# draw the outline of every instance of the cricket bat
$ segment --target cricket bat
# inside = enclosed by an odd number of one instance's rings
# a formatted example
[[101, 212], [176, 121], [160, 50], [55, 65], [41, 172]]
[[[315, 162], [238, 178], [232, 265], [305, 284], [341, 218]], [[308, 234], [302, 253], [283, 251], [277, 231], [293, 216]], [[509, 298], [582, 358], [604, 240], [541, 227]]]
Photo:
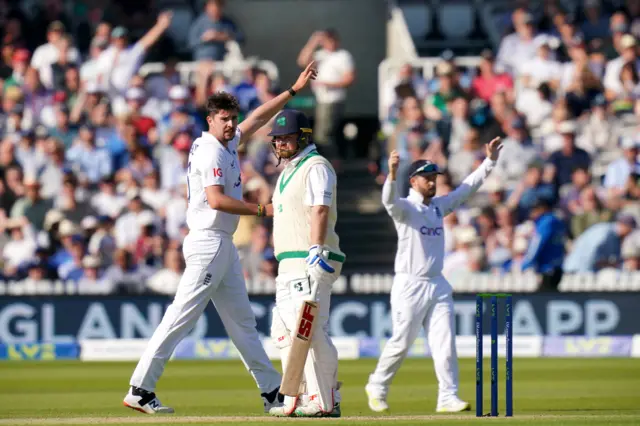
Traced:
[[280, 391], [281, 394], [294, 397], [298, 396], [306, 361], [310, 347], [316, 321], [318, 310], [318, 304], [315, 300], [317, 291], [317, 285], [315, 282], [312, 287], [309, 300], [304, 300], [299, 314], [286, 368], [281, 382]]

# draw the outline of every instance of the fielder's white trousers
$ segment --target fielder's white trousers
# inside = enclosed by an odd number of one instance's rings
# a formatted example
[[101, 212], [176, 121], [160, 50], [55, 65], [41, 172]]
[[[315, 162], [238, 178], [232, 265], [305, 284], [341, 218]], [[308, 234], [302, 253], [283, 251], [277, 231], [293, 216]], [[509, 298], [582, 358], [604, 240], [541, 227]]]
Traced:
[[156, 384], [162, 374], [166, 364], [178, 343], [190, 333], [209, 302], [213, 302], [227, 333], [238, 350], [245, 366], [251, 374], [262, 392], [270, 392], [280, 385], [281, 376], [274, 368], [263, 348], [256, 327], [256, 320], [250, 305], [237, 250], [229, 236], [212, 231], [191, 231], [185, 239], [183, 246], [186, 268], [180, 282], [173, 302], [167, 310], [160, 324], [155, 331], [131, 378], [130, 384], [148, 391], [155, 391]]
[[[332, 412], [334, 403], [340, 402], [340, 395], [337, 389], [338, 353], [328, 333], [328, 323], [330, 308], [331, 288], [336, 279], [340, 276], [341, 264], [334, 262], [330, 264], [337, 270], [332, 274], [323, 274], [322, 282], [318, 283], [317, 300], [319, 305], [318, 314], [305, 367], [303, 380], [306, 384], [300, 392], [312, 396], [317, 396], [319, 404], [325, 412]], [[311, 284], [302, 265], [298, 272], [279, 273], [276, 282], [276, 305], [273, 309], [271, 335], [276, 346], [280, 351], [283, 371], [289, 361], [288, 357], [302, 302], [309, 294]]]
[[386, 399], [389, 386], [421, 329], [425, 329], [439, 385], [438, 403], [440, 404], [457, 395], [458, 385], [458, 367], [455, 343], [455, 319], [451, 286], [443, 276], [422, 280], [399, 274], [395, 276], [391, 292], [392, 335], [386, 344], [374, 372], [370, 375], [367, 390], [376, 398]]

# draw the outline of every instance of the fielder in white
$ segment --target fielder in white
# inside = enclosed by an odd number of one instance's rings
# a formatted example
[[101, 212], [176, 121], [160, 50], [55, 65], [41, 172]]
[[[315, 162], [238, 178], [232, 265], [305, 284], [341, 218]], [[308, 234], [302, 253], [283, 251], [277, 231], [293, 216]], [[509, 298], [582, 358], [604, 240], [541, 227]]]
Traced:
[[269, 121], [284, 105], [316, 75], [315, 63], [311, 63], [302, 73], [291, 88], [258, 108], [238, 125], [239, 106], [236, 99], [228, 93], [219, 92], [211, 96], [207, 103], [209, 131], [194, 141], [190, 151], [187, 176], [188, 192], [187, 224], [190, 230], [183, 243], [186, 268], [173, 301], [153, 335], [130, 380], [131, 387], [124, 399], [125, 406], [150, 414], [161, 413], [173, 413], [174, 409], [162, 405], [154, 393], [156, 384], [177, 344], [192, 330], [208, 303], [213, 302], [229, 336], [240, 353], [243, 362], [260, 389], [265, 411], [282, 404], [282, 396], [278, 393], [281, 377], [267, 357], [257, 333], [255, 317], [251, 308], [236, 247], [231, 240], [241, 215], [266, 216], [267, 207], [242, 201], [242, 193], [238, 147]]
[[389, 386], [421, 329], [425, 328], [439, 386], [436, 412], [456, 412], [470, 410], [470, 404], [458, 398], [458, 364], [455, 343], [455, 323], [452, 288], [442, 274], [444, 251], [444, 237], [443, 218], [465, 201], [480, 187], [495, 165], [502, 145], [500, 139], [496, 138], [486, 145], [486, 159], [457, 189], [444, 196], [436, 197], [436, 177], [440, 172], [437, 165], [427, 160], [418, 160], [411, 165], [410, 181], [411, 187], [408, 198], [399, 198], [396, 187], [396, 174], [399, 163], [399, 155], [394, 150], [389, 159], [389, 174], [383, 186], [382, 201], [393, 220], [398, 234], [398, 247], [395, 262], [395, 275], [390, 297], [392, 318], [392, 335], [385, 346], [378, 363], [365, 388], [370, 408], [377, 412], [388, 411], [387, 397]]
[[304, 368], [304, 376], [299, 397], [285, 397], [284, 406], [271, 408], [270, 414], [276, 416], [317, 417], [341, 417], [337, 377], [338, 361], [337, 351], [328, 334], [328, 323], [331, 289], [334, 282], [340, 275], [345, 256], [340, 250], [338, 237], [335, 231], [337, 216], [336, 191], [336, 174], [329, 161], [319, 154], [311, 139], [312, 132], [305, 114], [294, 110], [285, 110], [276, 116], [271, 133], [275, 153], [279, 160], [284, 160], [286, 165], [277, 182], [273, 197], [274, 223], [274, 247], [279, 266], [276, 282], [276, 305], [273, 311], [271, 335], [280, 351], [283, 369], [286, 369], [293, 332], [296, 328], [301, 301], [310, 295], [312, 286], [317, 286], [316, 302], [320, 305], [309, 352]]

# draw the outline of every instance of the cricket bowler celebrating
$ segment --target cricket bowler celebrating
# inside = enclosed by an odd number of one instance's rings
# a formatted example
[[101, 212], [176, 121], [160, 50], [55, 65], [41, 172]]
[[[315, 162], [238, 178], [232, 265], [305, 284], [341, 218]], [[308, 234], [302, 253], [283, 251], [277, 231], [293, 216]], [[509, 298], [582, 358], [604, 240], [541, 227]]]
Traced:
[[418, 160], [411, 165], [410, 180], [411, 188], [408, 198], [399, 198], [396, 186], [396, 175], [399, 163], [398, 152], [392, 152], [389, 159], [389, 174], [383, 186], [382, 201], [388, 213], [393, 219], [398, 235], [398, 247], [395, 262], [395, 276], [390, 296], [393, 334], [384, 348], [378, 363], [365, 388], [370, 408], [378, 413], [388, 411], [387, 397], [389, 386], [421, 329], [425, 328], [439, 386], [436, 412], [458, 412], [470, 409], [470, 404], [458, 398], [458, 364], [455, 343], [455, 323], [452, 288], [442, 274], [444, 251], [444, 237], [443, 218], [477, 191], [496, 164], [502, 144], [499, 137], [486, 144], [486, 159], [456, 190], [444, 196], [436, 197], [436, 177], [440, 172], [437, 165], [427, 160]]
[[241, 215], [266, 216], [266, 206], [243, 202], [238, 148], [263, 126], [300, 90], [316, 75], [315, 63], [310, 63], [291, 88], [259, 107], [238, 125], [239, 104], [232, 95], [222, 92], [215, 93], [207, 101], [207, 122], [210, 129], [193, 142], [189, 155], [187, 175], [188, 193], [187, 221], [189, 232], [184, 241], [183, 248], [186, 266], [174, 299], [154, 333], [130, 380], [131, 387], [124, 399], [124, 405], [147, 414], [173, 413], [174, 409], [162, 405], [154, 393], [156, 384], [177, 344], [192, 330], [208, 303], [213, 302], [228, 334], [262, 393], [265, 413], [273, 406], [282, 405], [282, 397], [278, 393], [281, 378], [266, 355], [257, 332], [255, 317], [251, 308], [236, 247], [231, 240]]
[[337, 351], [328, 334], [328, 319], [332, 284], [339, 276], [345, 256], [339, 249], [339, 239], [335, 231], [337, 216], [336, 193], [336, 174], [329, 161], [320, 155], [311, 139], [312, 132], [307, 118], [303, 113], [293, 110], [284, 110], [276, 116], [271, 133], [275, 153], [279, 160], [285, 161], [286, 165], [277, 182], [273, 197], [274, 225], [273, 232], [276, 257], [279, 262], [278, 275], [276, 279], [276, 305], [273, 311], [271, 335], [280, 352], [283, 370], [286, 371], [288, 362], [293, 363], [294, 359], [289, 359], [289, 354], [302, 300], [314, 296], [319, 306], [310, 346], [304, 367], [304, 381], [301, 387], [307, 389], [298, 397], [285, 397], [284, 406], [271, 408], [270, 414], [276, 416], [319, 417], [340, 417], [340, 410], [337, 377], [338, 360]]

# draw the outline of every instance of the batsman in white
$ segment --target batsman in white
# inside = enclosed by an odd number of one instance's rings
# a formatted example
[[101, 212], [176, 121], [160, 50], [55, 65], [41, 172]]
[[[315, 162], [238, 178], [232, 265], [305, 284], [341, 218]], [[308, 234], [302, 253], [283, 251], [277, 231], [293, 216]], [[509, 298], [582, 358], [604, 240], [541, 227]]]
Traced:
[[340, 417], [340, 397], [337, 380], [338, 358], [337, 351], [328, 333], [328, 320], [332, 285], [340, 275], [345, 256], [340, 250], [338, 236], [335, 231], [337, 218], [336, 187], [337, 183], [336, 174], [330, 162], [318, 153], [311, 139], [312, 133], [307, 117], [299, 111], [285, 110], [277, 115], [271, 132], [273, 147], [278, 159], [285, 161], [286, 165], [277, 182], [273, 197], [274, 223], [274, 247], [279, 266], [276, 281], [276, 305], [273, 311], [271, 335], [281, 354], [282, 366], [285, 371], [302, 300], [310, 296], [312, 287], [317, 285], [316, 300], [319, 307], [309, 351], [304, 368], [302, 391], [299, 397], [285, 397], [284, 406], [271, 408], [270, 414], [276, 416], [317, 417]]
[[207, 121], [210, 129], [194, 141], [190, 150], [187, 175], [188, 192], [187, 223], [190, 230], [184, 241], [183, 246], [186, 268], [173, 301], [153, 335], [130, 380], [131, 388], [123, 400], [126, 406], [145, 413], [172, 413], [174, 409], [162, 405], [154, 393], [156, 384], [176, 346], [194, 327], [209, 301], [213, 302], [229, 336], [241, 355], [242, 360], [261, 390], [265, 412], [274, 406], [282, 405], [282, 395], [278, 394], [281, 377], [268, 358], [263, 348], [256, 329], [256, 322], [249, 301], [237, 250], [232, 240], [240, 215], [266, 216], [267, 207], [242, 201], [242, 192], [238, 146], [246, 142], [257, 130], [263, 126], [300, 90], [317, 75], [315, 64], [311, 63], [301, 74], [292, 87], [258, 108], [238, 125], [239, 106], [236, 99], [228, 93], [218, 92], [207, 100]]
[[390, 297], [392, 320], [392, 336], [386, 344], [376, 367], [365, 388], [370, 408], [377, 412], [388, 411], [387, 397], [389, 386], [421, 329], [425, 328], [439, 386], [436, 412], [456, 412], [470, 410], [470, 404], [458, 398], [458, 364], [455, 343], [455, 323], [452, 288], [442, 274], [444, 251], [444, 237], [443, 218], [464, 202], [479, 188], [495, 166], [502, 145], [500, 139], [496, 138], [486, 145], [486, 158], [476, 170], [464, 180], [458, 188], [447, 195], [436, 197], [436, 178], [440, 172], [437, 165], [427, 160], [418, 160], [411, 165], [410, 180], [411, 188], [408, 198], [399, 198], [396, 186], [396, 175], [399, 163], [398, 152], [392, 152], [389, 159], [389, 174], [383, 186], [382, 201], [387, 211], [393, 220], [398, 234], [398, 247], [395, 262], [395, 275]]

